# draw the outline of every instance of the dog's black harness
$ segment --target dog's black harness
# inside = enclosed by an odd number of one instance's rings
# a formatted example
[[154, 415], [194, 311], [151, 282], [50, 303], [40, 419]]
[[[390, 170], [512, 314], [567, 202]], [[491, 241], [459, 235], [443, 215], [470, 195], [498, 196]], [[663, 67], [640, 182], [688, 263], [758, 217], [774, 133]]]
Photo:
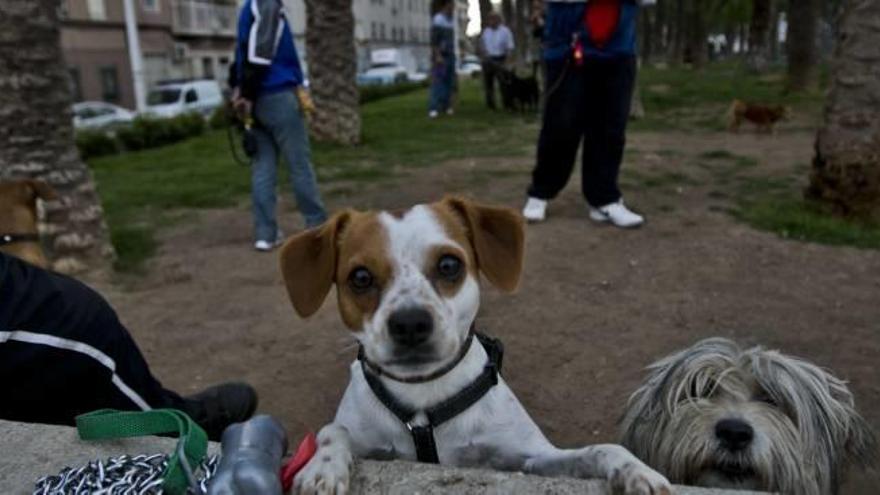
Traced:
[[31, 242], [39, 242], [40, 238], [38, 233], [26, 233], [22, 234], [12, 233], [6, 234], [0, 234], [0, 246], [16, 243]]
[[[449, 371], [462, 359], [469, 349], [474, 335], [482, 345], [488, 354], [488, 360], [481, 374], [472, 382], [456, 394], [448, 399], [422, 411], [428, 419], [427, 425], [413, 425], [411, 422], [419, 411], [401, 404], [385, 387], [374, 370], [379, 369], [367, 360], [361, 347], [358, 358], [361, 362], [366, 381], [375, 395], [406, 427], [413, 437], [418, 462], [439, 463], [437, 449], [433, 433], [435, 428], [465, 411], [478, 401], [493, 387], [497, 384], [503, 358], [503, 344], [498, 340], [472, 330], [459, 357], [449, 366], [444, 368], [443, 374]], [[431, 375], [431, 379], [439, 377], [436, 373]]]

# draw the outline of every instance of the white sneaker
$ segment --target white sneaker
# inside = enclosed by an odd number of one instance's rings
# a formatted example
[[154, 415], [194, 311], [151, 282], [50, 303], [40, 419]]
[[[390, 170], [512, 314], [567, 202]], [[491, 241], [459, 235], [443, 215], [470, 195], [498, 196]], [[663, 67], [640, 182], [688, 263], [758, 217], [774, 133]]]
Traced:
[[431, 110], [428, 115], [430, 119], [436, 119], [439, 115], [439, 113], [435, 110]]
[[276, 234], [276, 240], [273, 242], [263, 240], [259, 240], [255, 242], [254, 247], [257, 251], [266, 252], [272, 251], [275, 248], [280, 246], [285, 242], [285, 238], [282, 231], [278, 230]]
[[545, 200], [529, 197], [522, 213], [526, 220], [530, 222], [540, 222], [544, 220], [546, 216], [546, 209], [548, 202]]
[[622, 199], [617, 202], [608, 204], [598, 208], [590, 207], [590, 218], [595, 221], [600, 222], [608, 222], [620, 228], [635, 228], [640, 226], [645, 222], [644, 217], [628, 209], [624, 204]]
[[258, 251], [263, 252], [267, 252], [271, 251], [276, 247], [276, 243], [264, 240], [257, 240], [254, 245], [254, 248]]
[[447, 115], [452, 116], [456, 113], [455, 112], [453, 108], [448, 108], [446, 112]]

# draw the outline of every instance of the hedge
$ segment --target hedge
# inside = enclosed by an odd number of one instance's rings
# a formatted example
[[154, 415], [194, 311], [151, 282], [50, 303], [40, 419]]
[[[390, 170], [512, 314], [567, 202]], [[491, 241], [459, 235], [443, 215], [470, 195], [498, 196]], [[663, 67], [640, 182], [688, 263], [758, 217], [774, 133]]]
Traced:
[[132, 151], [157, 147], [173, 143], [202, 134], [206, 128], [206, 123], [204, 118], [201, 114], [192, 112], [171, 118], [160, 118], [139, 116], [134, 119], [130, 126], [118, 129], [114, 137], [106, 132], [94, 130], [85, 130], [76, 132], [76, 144], [83, 159], [117, 153], [124, 151]]

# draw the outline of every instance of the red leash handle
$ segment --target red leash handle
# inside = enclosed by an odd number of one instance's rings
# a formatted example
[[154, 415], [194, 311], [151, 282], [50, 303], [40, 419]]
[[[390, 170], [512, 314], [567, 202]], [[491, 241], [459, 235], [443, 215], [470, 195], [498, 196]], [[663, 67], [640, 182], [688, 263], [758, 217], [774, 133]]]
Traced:
[[309, 461], [314, 455], [317, 450], [316, 436], [312, 433], [308, 433], [299, 445], [293, 457], [282, 467], [280, 475], [284, 493], [288, 493], [293, 484], [294, 477]]

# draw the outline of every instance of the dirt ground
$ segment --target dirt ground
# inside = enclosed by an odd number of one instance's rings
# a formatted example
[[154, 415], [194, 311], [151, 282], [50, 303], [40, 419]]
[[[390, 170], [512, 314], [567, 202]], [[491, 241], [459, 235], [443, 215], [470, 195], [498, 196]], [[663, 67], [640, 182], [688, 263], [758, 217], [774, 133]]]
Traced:
[[[761, 344], [813, 360], [849, 380], [860, 408], [876, 430], [880, 430], [880, 252], [788, 241], [740, 223], [724, 210], [732, 205], [735, 188], [709, 165], [695, 164], [722, 149], [758, 164], [741, 172], [803, 181], [812, 151], [813, 133], [794, 130], [771, 138], [745, 134], [634, 133], [630, 135], [623, 183], [628, 203], [649, 217], [646, 227], [631, 232], [591, 224], [579, 190], [579, 176], [550, 208], [548, 222], [528, 227], [526, 268], [522, 285], [515, 295], [503, 295], [486, 286], [478, 327], [505, 340], [505, 377], [549, 437], [563, 447], [614, 440], [616, 419], [650, 362], [709, 335], [734, 338], [745, 345]], [[330, 421], [347, 380], [347, 367], [356, 354], [352, 340], [338, 318], [332, 296], [317, 315], [304, 322], [293, 313], [283, 288], [276, 256], [252, 251], [249, 207], [245, 202], [239, 208], [196, 212], [163, 234], [160, 254], [151, 262], [148, 275], [102, 287], [142, 347], [157, 376], [168, 386], [187, 393], [224, 380], [244, 380], [255, 385], [261, 396], [260, 410], [283, 419], [294, 439]], [[387, 181], [327, 186], [329, 207], [393, 208], [436, 199], [446, 192], [465, 192], [479, 199], [520, 207], [532, 159], [523, 158], [461, 161], [416, 170]], [[282, 216], [288, 233], [298, 229], [299, 216], [287, 205]], [[844, 493], [876, 493], [864, 478]]]

